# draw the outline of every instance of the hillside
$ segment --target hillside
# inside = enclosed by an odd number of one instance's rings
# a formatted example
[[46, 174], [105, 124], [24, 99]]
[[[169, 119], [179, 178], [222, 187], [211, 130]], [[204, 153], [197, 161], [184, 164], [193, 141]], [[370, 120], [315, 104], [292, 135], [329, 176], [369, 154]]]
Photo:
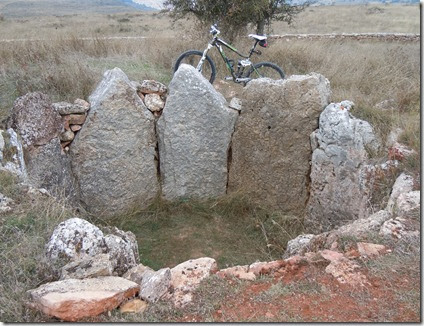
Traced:
[[141, 4], [134, 3], [130, 0], [55, 0], [41, 0], [37, 1], [31, 0], [0, 0], [0, 14], [5, 17], [16, 18], [23, 17], [46, 16], [53, 15], [57, 16], [81, 14], [93, 13], [104, 14], [109, 14], [123, 12], [128, 12], [142, 10], [151, 10], [153, 9]]

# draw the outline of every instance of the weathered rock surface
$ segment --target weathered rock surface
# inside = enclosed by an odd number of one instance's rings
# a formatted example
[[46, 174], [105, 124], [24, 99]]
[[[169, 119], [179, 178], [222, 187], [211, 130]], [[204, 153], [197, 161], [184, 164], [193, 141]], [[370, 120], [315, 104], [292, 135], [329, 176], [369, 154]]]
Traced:
[[138, 299], [134, 299], [126, 302], [120, 306], [119, 311], [122, 313], [135, 313], [140, 314], [144, 312], [147, 308], [148, 307], [148, 303], [142, 300]]
[[125, 232], [114, 227], [108, 231], [113, 232], [105, 236], [104, 239], [106, 247], [111, 259], [114, 263], [114, 273], [120, 276], [127, 272], [131, 268], [135, 266], [139, 263], [139, 257], [138, 246], [135, 235], [130, 231]]
[[386, 210], [391, 213], [394, 213], [394, 207], [398, 197], [403, 193], [405, 193], [409, 192], [413, 190], [414, 180], [413, 182], [413, 177], [404, 173], [402, 173], [396, 180], [392, 188], [392, 191], [387, 205]]
[[226, 194], [227, 176], [228, 153], [235, 122], [238, 115], [236, 111], [229, 108], [226, 101], [196, 69], [187, 65], [182, 65], [175, 74], [169, 86], [170, 91], [162, 114], [157, 123], [157, 131], [159, 143], [160, 168], [162, 183], [162, 193], [165, 198], [170, 199], [185, 197], [211, 197]]
[[92, 257], [106, 252], [106, 246], [103, 233], [99, 228], [85, 220], [75, 217], [62, 222], [55, 228], [49, 241], [46, 246], [46, 256], [53, 262], [59, 259], [69, 261], [75, 258], [86, 256], [90, 256]]
[[387, 237], [393, 239], [399, 239], [413, 235], [420, 235], [420, 224], [417, 220], [413, 219], [408, 219], [400, 217], [396, 217], [385, 222], [381, 227], [379, 234], [384, 237]]
[[81, 258], [77, 258], [69, 263], [62, 267], [60, 279], [76, 279], [93, 278], [101, 276], [112, 276], [114, 267], [110, 259], [109, 254], [99, 254], [93, 257], [88, 256], [84, 256]]
[[54, 110], [60, 114], [61, 115], [78, 114], [82, 114], [87, 112], [89, 108], [89, 103], [83, 100], [79, 99], [77, 99], [74, 104], [66, 102], [62, 102], [54, 103], [52, 105]]
[[145, 94], [156, 93], [160, 95], [163, 95], [167, 93], [167, 87], [163, 84], [154, 80], [143, 80], [140, 85], [141, 86], [137, 87], [137, 91], [141, 92]]
[[90, 97], [91, 108], [84, 125], [77, 135], [71, 147], [72, 168], [77, 178], [80, 189], [80, 198], [87, 209], [91, 212], [108, 216], [124, 213], [133, 208], [144, 204], [156, 196], [158, 189], [155, 161], [155, 149], [154, 118], [151, 112], [146, 108], [125, 74], [118, 68], [105, 72], [104, 78]]
[[28, 177], [27, 173], [26, 166], [24, 159], [23, 147], [21, 142], [16, 132], [11, 128], [10, 128], [5, 131], [0, 130], [1, 146], [0, 153], [0, 161], [2, 168], [20, 177], [23, 181], [27, 181]]
[[25, 155], [28, 178], [31, 184], [38, 188], [44, 188], [55, 194], [64, 195], [71, 200], [75, 200], [78, 196], [78, 190], [76, 185], [76, 181], [71, 170], [71, 162], [69, 156], [63, 152], [59, 138], [54, 138], [43, 146], [34, 147], [26, 151], [26, 155]]
[[371, 233], [377, 234], [382, 224], [390, 218], [390, 213], [385, 210], [381, 210], [364, 219], [359, 219], [352, 222], [346, 225], [340, 227], [335, 230], [340, 236], [350, 236], [358, 238], [361, 238], [370, 234]]
[[357, 245], [358, 250], [361, 257], [366, 258], [374, 258], [379, 256], [387, 252], [387, 248], [383, 245], [370, 243], [360, 242], [358, 242]]
[[352, 102], [346, 101], [339, 103], [332, 103], [320, 114], [319, 128], [314, 134], [318, 146], [313, 152], [312, 159], [310, 197], [307, 208], [308, 212], [305, 221], [307, 229], [314, 233], [327, 231], [359, 218], [364, 218], [368, 216], [369, 191], [367, 187], [365, 166], [369, 157], [369, 152], [376, 152], [379, 148], [379, 143], [374, 134], [371, 125], [367, 122], [353, 117], [349, 112]]
[[121, 277], [123, 277], [136, 283], [141, 284], [143, 277], [146, 271], [154, 271], [151, 268], [142, 264], [138, 264], [138, 265], [131, 268]]
[[284, 254], [284, 257], [289, 257], [293, 255], [299, 254], [310, 242], [314, 236], [313, 234], [302, 234], [293, 239], [288, 241], [286, 250]]
[[13, 200], [4, 195], [0, 193], [0, 213], [7, 212], [8, 212], [12, 210], [11, 206], [14, 202]]
[[52, 104], [48, 96], [39, 92], [35, 92], [33, 93], [29, 93], [16, 99], [14, 103], [9, 123], [9, 127], [12, 127], [21, 137], [24, 148], [27, 148], [31, 146], [38, 146], [45, 145], [58, 135], [62, 128], [62, 125], [60, 115], [53, 109]]
[[156, 94], [147, 94], [145, 97], [144, 102], [146, 106], [150, 111], [155, 112], [161, 111], [164, 107], [165, 106], [165, 102], [161, 99], [160, 95]]
[[171, 285], [174, 290], [171, 297], [172, 302], [178, 307], [184, 306], [192, 301], [193, 291], [199, 286], [200, 282], [212, 273], [217, 272], [217, 265], [215, 260], [211, 258], [205, 257], [206, 258], [201, 258], [184, 262], [171, 269]]
[[48, 315], [53, 316], [66, 321], [76, 321], [83, 318], [96, 316], [104, 312], [114, 309], [127, 299], [135, 296], [139, 290], [138, 284], [122, 278], [116, 277], [101, 277], [81, 280], [71, 279], [45, 284], [36, 289], [28, 291], [32, 305], [37, 309]]
[[396, 201], [396, 205], [394, 211], [395, 215], [400, 217], [404, 217], [411, 218], [419, 220], [420, 218], [420, 191], [412, 191], [400, 194]]
[[309, 195], [308, 191], [311, 151], [309, 136], [318, 126], [318, 117], [329, 101], [330, 93], [329, 81], [321, 75], [313, 73], [305, 76], [292, 76], [285, 80], [274, 81], [267, 79], [252, 80], [243, 90], [242, 98], [243, 104], [240, 116], [237, 122], [232, 142], [232, 157], [229, 176], [229, 191], [237, 191], [241, 190], [252, 195], [258, 201], [277, 209], [296, 211], [304, 210]]
[[157, 271], [147, 270], [144, 272], [140, 286], [140, 290], [139, 297], [144, 300], [150, 303], [154, 303], [156, 302], [167, 293], [171, 286], [171, 270], [168, 268], [164, 268]]
[[217, 274], [218, 276], [229, 277], [235, 277], [242, 280], [247, 280], [252, 281], [256, 279], [256, 274], [250, 271], [249, 270], [249, 265], [246, 265], [242, 266], [236, 266], [224, 269], [221, 269]]

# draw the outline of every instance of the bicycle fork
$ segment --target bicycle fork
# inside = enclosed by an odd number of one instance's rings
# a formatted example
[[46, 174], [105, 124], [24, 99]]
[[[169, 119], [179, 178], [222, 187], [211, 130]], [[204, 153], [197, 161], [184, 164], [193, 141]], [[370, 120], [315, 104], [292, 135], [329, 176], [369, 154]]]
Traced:
[[203, 64], [206, 59], [207, 54], [208, 52], [213, 46], [210, 42], [207, 47], [204, 51], [202, 57], [199, 62], [196, 68], [199, 72], [202, 72], [202, 68]]

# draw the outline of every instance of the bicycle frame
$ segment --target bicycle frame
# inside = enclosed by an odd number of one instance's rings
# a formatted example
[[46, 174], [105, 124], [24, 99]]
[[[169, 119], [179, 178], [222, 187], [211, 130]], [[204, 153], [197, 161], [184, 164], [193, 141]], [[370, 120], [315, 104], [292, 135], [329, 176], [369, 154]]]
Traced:
[[[259, 41], [257, 39], [253, 46], [250, 50], [248, 55], [245, 55], [239, 52], [237, 49], [218, 37], [216, 33], [210, 42], [209, 42], [207, 47], [204, 51], [202, 57], [197, 66], [197, 70], [201, 71], [202, 67], [207, 55], [208, 51], [214, 47], [217, 48], [227, 67], [232, 77], [235, 82], [246, 82], [250, 81], [250, 78], [241, 78], [245, 68], [253, 65], [251, 64], [250, 57], [255, 53], [260, 54], [260, 51], [254, 51]], [[230, 61], [226, 56], [223, 50], [222, 46], [224, 46], [246, 60], [239, 60], [238, 65], [238, 69], [236, 73]]]

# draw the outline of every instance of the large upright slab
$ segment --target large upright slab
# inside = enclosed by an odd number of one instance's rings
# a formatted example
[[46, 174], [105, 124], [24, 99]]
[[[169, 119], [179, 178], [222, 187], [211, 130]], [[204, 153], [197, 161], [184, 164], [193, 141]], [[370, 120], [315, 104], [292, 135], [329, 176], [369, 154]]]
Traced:
[[305, 208], [308, 197], [308, 189], [311, 153], [309, 134], [318, 127], [318, 117], [329, 101], [330, 91], [329, 81], [321, 75], [313, 73], [305, 76], [292, 76], [288, 79], [276, 81], [268, 79], [260, 79], [251, 81], [243, 91], [243, 102], [241, 114], [237, 122], [232, 144], [232, 159], [229, 178], [229, 191], [242, 191], [251, 195], [253, 199], [272, 208], [287, 211], [299, 211]]
[[165, 198], [172, 199], [187, 197], [204, 198], [226, 194], [227, 176], [228, 153], [235, 122], [238, 115], [237, 111], [230, 109], [224, 97], [216, 91], [208, 81], [192, 67], [187, 65], [182, 65], [176, 73], [169, 87], [170, 92], [162, 115], [157, 124], [157, 131], [159, 143], [160, 170], [162, 182], [162, 193]]
[[156, 140], [154, 130], [154, 118], [151, 112], [145, 107], [128, 78], [118, 67], [106, 72], [102, 81], [89, 99], [91, 106], [86, 122], [71, 146], [72, 164], [73, 171], [79, 183], [81, 200], [89, 211], [107, 216], [124, 213], [147, 202], [156, 196], [158, 190], [157, 169], [155, 163], [155, 150]]

